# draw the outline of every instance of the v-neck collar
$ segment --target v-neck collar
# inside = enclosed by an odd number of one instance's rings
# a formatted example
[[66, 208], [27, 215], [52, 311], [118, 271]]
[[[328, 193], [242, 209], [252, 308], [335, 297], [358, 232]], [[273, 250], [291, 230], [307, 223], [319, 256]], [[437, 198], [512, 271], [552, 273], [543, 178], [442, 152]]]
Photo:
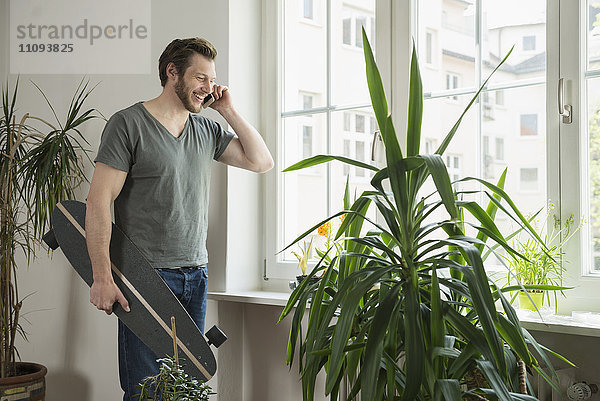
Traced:
[[149, 111], [145, 106], [141, 100], [138, 104], [142, 108], [144, 113], [146, 114], [160, 127], [164, 134], [166, 134], [171, 138], [176, 141], [181, 141], [186, 135], [189, 127], [190, 121], [189, 113], [183, 129], [180, 135], [176, 137], [151, 113]]

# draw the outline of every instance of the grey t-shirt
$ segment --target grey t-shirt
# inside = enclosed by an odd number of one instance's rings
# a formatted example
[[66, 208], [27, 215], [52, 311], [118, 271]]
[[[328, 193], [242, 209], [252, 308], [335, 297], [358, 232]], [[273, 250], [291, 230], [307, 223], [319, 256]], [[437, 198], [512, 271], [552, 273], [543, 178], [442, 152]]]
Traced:
[[177, 139], [157, 120], [147, 110], [140, 102], [116, 113], [109, 119], [102, 134], [101, 142], [95, 162], [100, 162], [128, 173], [125, 183], [114, 204], [116, 223], [136, 245], [156, 269], [160, 268], [201, 265], [208, 262], [206, 244], [211, 163], [222, 155], [234, 135], [224, 129], [217, 123], [202, 116], [190, 114], [182, 133]]

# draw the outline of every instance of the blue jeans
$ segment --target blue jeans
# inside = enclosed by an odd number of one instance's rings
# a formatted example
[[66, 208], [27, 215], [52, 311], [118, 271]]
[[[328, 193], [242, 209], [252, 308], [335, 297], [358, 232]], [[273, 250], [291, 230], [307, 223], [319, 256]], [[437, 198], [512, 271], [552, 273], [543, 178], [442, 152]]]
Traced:
[[[158, 358], [138, 337], [119, 321], [118, 326], [119, 372], [121, 387], [124, 392], [123, 401], [131, 401], [136, 394], [140, 392], [137, 386], [146, 377], [155, 375], [159, 372]], [[206, 311], [207, 275], [207, 266], [199, 266], [176, 269], [157, 269], [158, 273], [163, 279], [183, 305], [202, 332], [204, 332], [204, 323]]]

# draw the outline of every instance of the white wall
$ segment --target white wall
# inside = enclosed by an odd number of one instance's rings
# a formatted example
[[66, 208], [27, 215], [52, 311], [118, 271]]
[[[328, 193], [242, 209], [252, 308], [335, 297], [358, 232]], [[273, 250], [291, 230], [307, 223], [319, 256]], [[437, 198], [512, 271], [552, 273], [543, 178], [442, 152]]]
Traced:
[[[19, 273], [20, 297], [29, 296], [24, 302], [22, 324], [28, 335], [28, 341], [19, 341], [17, 345], [22, 359], [40, 362], [48, 367], [47, 401], [100, 401], [121, 399], [122, 395], [118, 382], [116, 342], [116, 318], [97, 311], [89, 302], [89, 290], [73, 271], [60, 250], [49, 257], [41, 249], [34, 263], [28, 268], [21, 257]], [[186, 0], [175, 3], [153, 0], [152, 5], [151, 35], [152, 39], [152, 73], [145, 75], [89, 75], [91, 83], [100, 83], [89, 99], [88, 106], [96, 108], [108, 117], [116, 111], [141, 100], [147, 100], [158, 95], [161, 89], [157, 71], [158, 58], [167, 44], [174, 38], [201, 36], [211, 41], [218, 48], [217, 73], [219, 81], [227, 86], [229, 79], [229, 48], [228, 1]], [[40, 85], [56, 107], [59, 116], [65, 115], [70, 99], [82, 77], [74, 75], [20, 75], [19, 113], [30, 112], [46, 118], [52, 117], [43, 100], [28, 80], [32, 80]], [[208, 243], [210, 255], [210, 277], [223, 277], [226, 255], [226, 167], [214, 165], [211, 194], [210, 229]], [[8, 0], [0, 0], [0, 42], [2, 46], [0, 65], [2, 85], [8, 80], [12, 86], [17, 76], [8, 75]], [[104, 122], [99, 120], [87, 125], [83, 131], [95, 156]], [[83, 184], [77, 199], [84, 200], [89, 186]], [[210, 305], [207, 326], [214, 321], [214, 305]], [[88, 165], [85, 171], [91, 179], [92, 166]], [[209, 111], [211, 117], [216, 118], [217, 113]]]

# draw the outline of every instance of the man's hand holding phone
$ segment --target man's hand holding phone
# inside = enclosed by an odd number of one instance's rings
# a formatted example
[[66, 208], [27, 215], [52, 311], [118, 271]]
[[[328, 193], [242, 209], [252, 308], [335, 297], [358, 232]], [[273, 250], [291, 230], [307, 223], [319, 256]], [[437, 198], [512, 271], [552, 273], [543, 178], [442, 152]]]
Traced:
[[216, 84], [215, 83], [212, 89], [212, 93], [209, 94], [204, 98], [202, 106], [204, 108], [208, 108], [209, 106], [215, 110], [221, 113], [221, 112], [233, 108], [231, 98], [228, 87]]

